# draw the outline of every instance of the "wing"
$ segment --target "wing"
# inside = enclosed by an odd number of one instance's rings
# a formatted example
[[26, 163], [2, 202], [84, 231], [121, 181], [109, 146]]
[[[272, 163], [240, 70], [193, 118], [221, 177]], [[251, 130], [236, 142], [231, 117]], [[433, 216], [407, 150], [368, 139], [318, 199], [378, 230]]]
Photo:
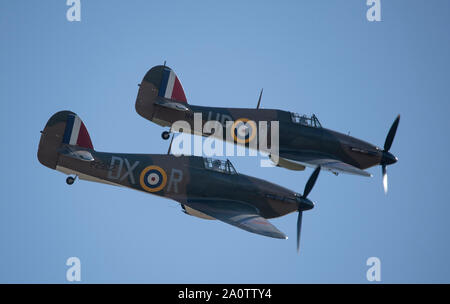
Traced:
[[346, 173], [356, 175], [364, 176], [368, 177], [372, 177], [372, 174], [346, 163], [342, 162], [338, 160], [330, 159], [324, 159], [317, 162], [320, 164], [318, 165], [332, 172], [337, 173], [341, 172], [342, 173]]
[[277, 158], [272, 155], [267, 156], [273, 161], [276, 166], [285, 168], [291, 170], [297, 171], [301, 171], [305, 170], [305, 166], [297, 162], [293, 161], [280, 157]]
[[206, 200], [201, 199], [197, 200], [189, 200], [184, 204], [211, 217], [215, 218], [228, 224], [232, 225], [250, 232], [270, 237], [282, 239], [287, 239], [286, 235], [280, 231], [265, 218], [259, 215], [257, 209], [247, 204], [235, 201], [225, 200]]
[[311, 167], [315, 167], [319, 166], [324, 169], [325, 169], [334, 173], [344, 173], [358, 175], [362, 176], [371, 177], [372, 175], [366, 171], [360, 169], [347, 163], [334, 159], [329, 156], [319, 154], [309, 153], [299, 153], [292, 152], [288, 153], [279, 153], [282, 157], [287, 159], [300, 165]]

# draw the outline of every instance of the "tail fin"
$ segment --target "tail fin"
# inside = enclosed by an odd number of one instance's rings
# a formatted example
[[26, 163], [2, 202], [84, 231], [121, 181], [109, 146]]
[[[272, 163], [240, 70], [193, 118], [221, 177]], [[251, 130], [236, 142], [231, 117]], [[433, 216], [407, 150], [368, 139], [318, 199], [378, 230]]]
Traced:
[[148, 71], [141, 82], [135, 106], [138, 114], [152, 121], [155, 112], [154, 105], [155, 101], [165, 99], [182, 103], [187, 103], [187, 101], [182, 85], [174, 71], [168, 67], [159, 65], [152, 68]]
[[40, 140], [38, 151], [38, 160], [44, 165], [55, 170], [58, 160], [58, 152], [63, 144], [67, 144], [81, 147], [89, 149], [93, 149], [93, 146], [87, 130], [81, 119], [74, 113], [70, 111], [61, 111], [54, 114], [48, 121], [42, 133]]

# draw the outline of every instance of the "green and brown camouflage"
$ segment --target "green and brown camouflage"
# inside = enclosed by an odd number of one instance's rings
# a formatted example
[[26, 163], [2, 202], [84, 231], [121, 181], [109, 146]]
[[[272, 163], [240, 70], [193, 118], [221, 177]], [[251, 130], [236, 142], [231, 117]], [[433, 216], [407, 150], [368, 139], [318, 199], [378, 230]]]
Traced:
[[[230, 131], [226, 129], [226, 121], [255, 121], [256, 133], [265, 136], [264, 132], [259, 132], [260, 122], [279, 122], [279, 160], [278, 165], [289, 169], [302, 170], [306, 166], [315, 167], [319, 166], [336, 174], [341, 172], [366, 176], [372, 176], [365, 169], [382, 164], [384, 176], [386, 166], [396, 162], [397, 158], [389, 152], [399, 121], [399, 115], [391, 128], [386, 140], [384, 149], [359, 139], [323, 127], [315, 115], [309, 116], [301, 115], [283, 110], [252, 108], [228, 108], [192, 105], [188, 103], [178, 78], [168, 66], [155, 66], [147, 72], [139, 86], [135, 107], [138, 114], [147, 119], [163, 127], [171, 127], [174, 122], [182, 120], [194, 126], [194, 113], [201, 113], [202, 121], [202, 130], [205, 123], [212, 120], [220, 122], [223, 128], [223, 135]], [[248, 141], [240, 141], [234, 136], [229, 136], [228, 141], [249, 146]], [[266, 141], [271, 143], [271, 135], [268, 131]], [[258, 141], [256, 148], [262, 151], [265, 146], [260, 146]], [[200, 131], [203, 136], [211, 135]], [[193, 133], [195, 129], [191, 128], [191, 133], [198, 134], [199, 132]], [[263, 152], [271, 153], [272, 149]], [[223, 139], [228, 140], [224, 135]], [[236, 132], [232, 128], [231, 132]]]
[[61, 111], [51, 117], [42, 131], [37, 155], [39, 160], [43, 165], [69, 175], [76, 175], [79, 179], [126, 187], [174, 200], [180, 203], [185, 213], [205, 219], [217, 219], [254, 233], [277, 238], [287, 238], [284, 234], [266, 220], [277, 217], [296, 211], [302, 211], [312, 209], [314, 204], [304, 196], [285, 188], [267, 181], [236, 172], [231, 162], [222, 160], [192, 156], [176, 156], [168, 154], [138, 154], [98, 152], [94, 149], [85, 125], [75, 113], [68, 111]]

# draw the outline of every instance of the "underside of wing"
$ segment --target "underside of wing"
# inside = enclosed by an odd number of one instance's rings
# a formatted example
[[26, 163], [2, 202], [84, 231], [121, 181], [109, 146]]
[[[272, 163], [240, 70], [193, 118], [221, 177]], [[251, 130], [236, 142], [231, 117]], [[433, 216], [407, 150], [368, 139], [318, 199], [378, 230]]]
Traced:
[[285, 168], [291, 170], [297, 171], [301, 171], [305, 170], [305, 166], [297, 162], [293, 161], [280, 157], [276, 157], [272, 155], [269, 155], [269, 158], [273, 161], [276, 166]]
[[319, 166], [333, 172], [338, 173], [345, 173], [363, 176], [370, 177], [372, 177], [372, 174], [368, 173], [368, 172], [355, 167], [351, 165], [337, 160], [329, 159], [328, 160], [324, 160], [324, 164]]
[[319, 166], [323, 169], [330, 171], [334, 173], [342, 173], [358, 175], [362, 176], [371, 177], [372, 175], [366, 171], [360, 169], [347, 163], [341, 161], [324, 155], [309, 153], [295, 154], [297, 153], [285, 153], [280, 156], [288, 159], [292, 162], [309, 167], [317, 167]]
[[184, 204], [202, 213], [219, 220], [247, 231], [269, 237], [283, 239], [287, 239], [286, 235], [280, 231], [265, 218], [258, 214], [258, 210], [254, 207], [244, 203], [236, 201], [225, 200], [197, 199], [199, 200], [189, 200]]

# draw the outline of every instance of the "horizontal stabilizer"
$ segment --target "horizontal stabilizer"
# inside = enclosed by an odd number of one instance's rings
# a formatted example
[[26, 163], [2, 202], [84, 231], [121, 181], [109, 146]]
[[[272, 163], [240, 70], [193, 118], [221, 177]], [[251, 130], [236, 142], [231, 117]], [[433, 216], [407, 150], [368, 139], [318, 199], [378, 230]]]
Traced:
[[94, 158], [90, 152], [82, 149], [78, 149], [76, 146], [66, 145], [65, 144], [58, 152], [64, 155], [77, 159], [84, 161], [94, 161]]
[[183, 104], [178, 102], [167, 101], [161, 100], [159, 100], [155, 102], [155, 106], [156, 105], [167, 108], [185, 112], [190, 110], [188, 107]]

